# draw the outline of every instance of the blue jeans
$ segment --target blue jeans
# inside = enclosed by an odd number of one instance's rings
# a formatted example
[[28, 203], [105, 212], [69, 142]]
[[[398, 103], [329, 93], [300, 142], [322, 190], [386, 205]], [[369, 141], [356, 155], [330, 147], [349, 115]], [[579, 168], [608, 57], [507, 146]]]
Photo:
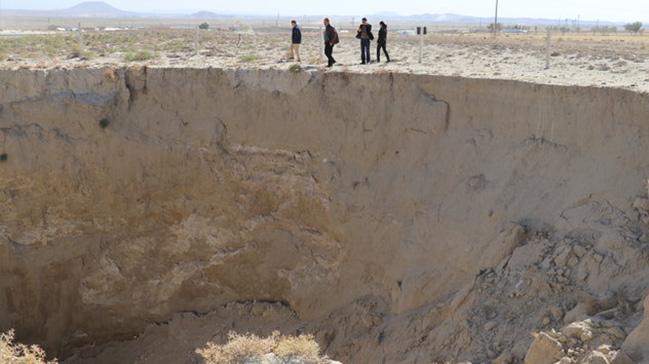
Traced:
[[361, 57], [362, 63], [369, 63], [371, 62], [370, 53], [370, 39], [361, 39]]

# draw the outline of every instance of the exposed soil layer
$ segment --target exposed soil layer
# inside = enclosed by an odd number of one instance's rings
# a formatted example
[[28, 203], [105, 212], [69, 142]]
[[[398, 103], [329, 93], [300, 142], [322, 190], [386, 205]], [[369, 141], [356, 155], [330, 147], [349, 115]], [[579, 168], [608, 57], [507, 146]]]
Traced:
[[[313, 332], [330, 357], [350, 363], [461, 361], [522, 361], [536, 345], [556, 348], [539, 352], [578, 361], [592, 355], [619, 360], [623, 345], [625, 358], [643, 361], [643, 326], [627, 339], [642, 317], [642, 300], [649, 285], [646, 177], [649, 173], [649, 95], [619, 89], [538, 85], [523, 82], [404, 74], [368, 74], [215, 69], [107, 68], [39, 71], [0, 71], [0, 240], [0, 329], [16, 328], [19, 340], [43, 344], [47, 350], [73, 362], [159, 362], [146, 338], [177, 355], [172, 361], [193, 362], [193, 349], [230, 328], [267, 333], [278, 327], [288, 332]], [[205, 329], [170, 338], [168, 325], [188, 320]], [[136, 341], [115, 345], [147, 331]], [[581, 325], [578, 335], [566, 326]]]

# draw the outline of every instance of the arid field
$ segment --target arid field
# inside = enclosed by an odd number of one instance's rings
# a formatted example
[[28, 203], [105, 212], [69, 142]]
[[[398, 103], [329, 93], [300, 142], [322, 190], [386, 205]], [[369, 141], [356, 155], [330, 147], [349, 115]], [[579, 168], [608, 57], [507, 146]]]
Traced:
[[[394, 72], [458, 76], [477, 78], [510, 79], [551, 84], [620, 87], [642, 91], [649, 91], [649, 36], [625, 34], [562, 33], [558, 32], [551, 34], [549, 51], [546, 33], [501, 34], [496, 37], [489, 33], [438, 32], [425, 35], [422, 63], [419, 63], [419, 37], [396, 34], [389, 34], [388, 46], [393, 62], [361, 66], [358, 40], [343, 28], [341, 32], [341, 44], [334, 49], [334, 56], [339, 63], [333, 71], [372, 72]], [[289, 69], [294, 64], [288, 59], [289, 31], [266, 27], [259, 30], [235, 31], [216, 29], [209, 30], [147, 29], [107, 32], [93, 31], [74, 33], [15, 36], [5, 36], [0, 43], [0, 65], [4, 68], [56, 68], [117, 66], [127, 64], [137, 64], [166, 67], [264, 68]], [[320, 31], [314, 27], [304, 30], [301, 68], [323, 68]], [[375, 48], [371, 54], [375, 61]], [[546, 69], [547, 57], [550, 67]]]

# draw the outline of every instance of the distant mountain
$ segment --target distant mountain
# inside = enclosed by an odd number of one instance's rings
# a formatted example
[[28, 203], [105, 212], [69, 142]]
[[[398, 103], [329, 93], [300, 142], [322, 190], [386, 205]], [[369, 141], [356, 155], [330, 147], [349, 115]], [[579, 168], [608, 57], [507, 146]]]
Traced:
[[118, 18], [141, 17], [149, 16], [147, 14], [143, 14], [125, 11], [116, 8], [105, 2], [99, 1], [91, 1], [89, 2], [82, 2], [70, 8], [57, 10], [5, 10], [3, 13], [8, 16], [25, 16], [48, 17], [91, 18]]
[[187, 18], [194, 19], [204, 20], [217, 19], [231, 19], [235, 17], [231, 15], [225, 15], [212, 12], [208, 11], [200, 11], [186, 16]]
[[[163, 14], [130, 12], [118, 9], [103, 1], [89, 1], [80, 3], [70, 8], [58, 10], [2, 10], [2, 16], [11, 16], [52, 17], [83, 18], [166, 18], [206, 20], [241, 19], [262, 19], [275, 18], [275, 15], [247, 15], [243, 14], [233, 15], [228, 15], [207, 11], [201, 11], [191, 14]], [[394, 12], [387, 11], [368, 16], [371, 21], [385, 20], [390, 21], [399, 21], [407, 23], [418, 23], [422, 25], [433, 24], [462, 25], [476, 25], [481, 24], [485, 26], [494, 20], [490, 17], [478, 17], [455, 14], [438, 14], [400, 15]], [[532, 26], [576, 26], [577, 21], [573, 19], [508, 18], [499, 18], [499, 23], [510, 25], [514, 24]], [[580, 20], [579, 25], [586, 28], [598, 25], [603, 26], [620, 26], [623, 22], [591, 21]], [[348, 19], [354, 16], [335, 16], [335, 19]], [[324, 17], [324, 15], [312, 15], [309, 17]]]
[[103, 18], [108, 17], [112, 18], [117, 17], [126, 17], [135, 15], [135, 13], [124, 11], [116, 8], [104, 2], [98, 1], [93, 1], [89, 2], [84, 2], [70, 8], [56, 11], [62, 15], [74, 17], [101, 17]]

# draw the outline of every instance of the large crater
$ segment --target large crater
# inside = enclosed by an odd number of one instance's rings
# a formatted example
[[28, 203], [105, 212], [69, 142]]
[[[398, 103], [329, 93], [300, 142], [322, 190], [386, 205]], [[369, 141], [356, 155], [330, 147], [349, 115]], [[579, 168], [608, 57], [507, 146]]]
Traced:
[[[81, 346], [131, 338], [151, 324], [166, 322], [179, 313], [207, 314], [236, 303], [276, 304], [291, 312], [295, 321], [314, 331], [329, 354], [346, 362], [488, 361], [506, 352], [521, 360], [531, 341], [530, 331], [561, 325], [565, 313], [587, 298], [609, 309], [612, 295], [637, 303], [649, 284], [643, 257], [647, 228], [631, 205], [637, 196], [646, 195], [645, 181], [649, 171], [649, 95], [615, 89], [538, 85], [518, 82], [400, 74], [364, 74], [244, 70], [134, 68], [0, 71], [0, 317], [0, 329], [16, 328], [20, 339], [41, 344], [64, 359]], [[585, 248], [559, 289], [534, 284], [546, 258], [576, 246]], [[502, 287], [482, 288], [488, 274], [498, 275]], [[591, 255], [603, 257], [596, 268], [578, 266]], [[483, 324], [496, 321], [497, 334], [486, 338]], [[529, 289], [504, 300], [522, 281]], [[562, 314], [541, 321], [553, 304]]]

